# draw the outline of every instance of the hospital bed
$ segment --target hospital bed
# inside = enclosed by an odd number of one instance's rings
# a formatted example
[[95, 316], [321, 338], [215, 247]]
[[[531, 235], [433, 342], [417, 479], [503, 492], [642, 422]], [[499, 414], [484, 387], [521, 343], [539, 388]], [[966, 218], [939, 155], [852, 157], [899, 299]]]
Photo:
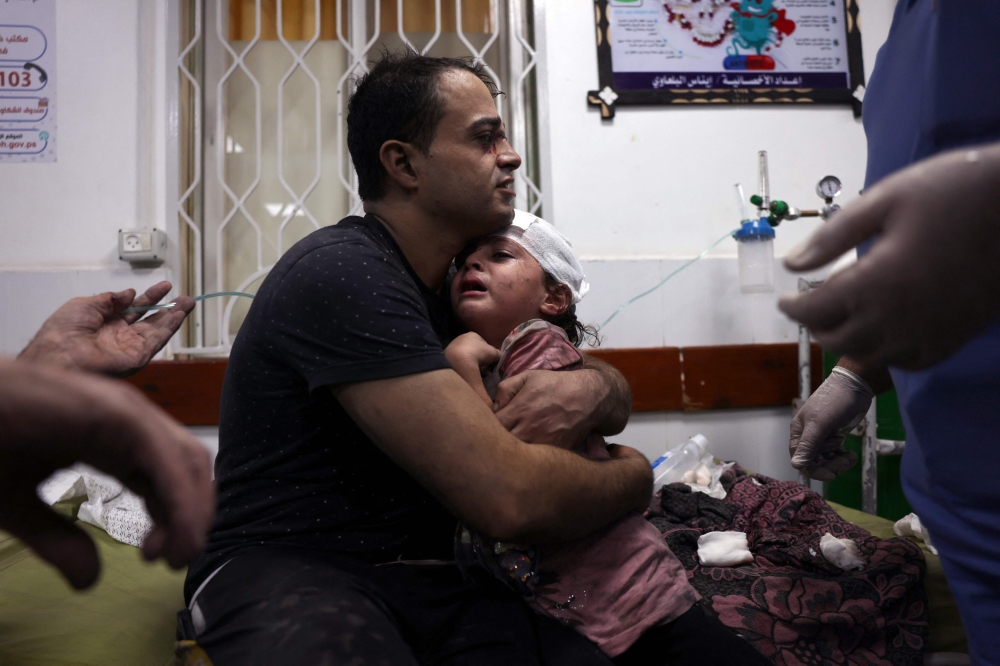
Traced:
[[[176, 612], [183, 606], [183, 572], [172, 571], [162, 563], [146, 563], [136, 547], [116, 542], [100, 529], [80, 524], [96, 542], [104, 570], [95, 588], [83, 593], [73, 592], [58, 574], [19, 541], [0, 532], [0, 664], [164, 665], [174, 663], [173, 655]], [[599, 355], [620, 368], [632, 384], [636, 411], [788, 405], [797, 394], [797, 344], [641, 350], [607, 350]], [[190, 362], [154, 364], [130, 380], [188, 425], [210, 425], [218, 413], [218, 398], [226, 361], [194, 361]], [[930, 631], [926, 649], [927, 654], [968, 652], [958, 612], [944, 579], [939, 559], [924, 548], [927, 570], [924, 583], [928, 595]], [[837, 505], [831, 505], [838, 515], [881, 538], [893, 537], [891, 521]], [[59, 509], [74, 516], [75, 505], [61, 504]], [[929, 659], [926, 663], [945, 664], [962, 662]], [[812, 357], [818, 369], [818, 349]]]
[[[17, 540], [0, 532], [0, 664], [126, 666], [172, 664], [176, 613], [183, 605], [183, 571], [173, 571], [161, 563], [145, 563], [138, 548], [114, 541], [98, 528], [77, 522], [96, 541], [103, 568], [99, 583], [91, 590], [81, 593], [72, 591], [58, 573]], [[925, 582], [930, 605], [930, 635], [927, 653], [959, 653], [967, 651], [962, 626], [942, 572], [939, 559], [924, 549], [927, 567]], [[832, 505], [839, 515], [880, 537], [892, 537], [892, 522], [838, 505]]]

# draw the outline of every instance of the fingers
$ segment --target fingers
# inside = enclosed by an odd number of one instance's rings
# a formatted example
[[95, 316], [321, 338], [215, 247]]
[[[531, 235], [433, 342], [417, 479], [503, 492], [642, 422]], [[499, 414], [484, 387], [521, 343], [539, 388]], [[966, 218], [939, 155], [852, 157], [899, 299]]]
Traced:
[[863, 196], [848, 205], [817, 230], [805, 243], [794, 249], [785, 259], [785, 264], [788, 269], [797, 272], [813, 270], [827, 264], [871, 237], [878, 232], [888, 212], [890, 198], [880, 190]]
[[1, 515], [4, 528], [19, 538], [42, 558], [57, 568], [75, 589], [85, 589], [94, 584], [100, 572], [100, 564], [95, 545], [87, 534], [64, 518], [53, 511], [35, 496], [30, 494], [21, 501], [6, 505]]
[[152, 531], [144, 544], [144, 554], [149, 558], [164, 557], [172, 567], [179, 568], [191, 562], [203, 549], [214, 515], [214, 490], [211, 479], [211, 459], [204, 447], [181, 427], [176, 425], [169, 434], [169, 439], [159, 451], [158, 459], [145, 471], [150, 477], [150, 484], [144, 495], [151, 513], [161, 529]]
[[147, 360], [157, 353], [177, 331], [188, 314], [194, 308], [194, 301], [189, 296], [177, 297], [175, 307], [161, 310], [155, 314], [133, 325], [135, 331], [141, 335], [145, 342], [145, 349]]
[[498, 385], [495, 399], [494, 400], [494, 411], [498, 412], [506, 407], [522, 388], [527, 380], [529, 373], [525, 372], [514, 376], [504, 380]]
[[[150, 287], [141, 295], [129, 301], [129, 304], [124, 306], [122, 310], [131, 307], [144, 307], [157, 304], [168, 294], [172, 286], [170, 282], [166, 281], [162, 281]], [[140, 312], [123, 315], [124, 320], [130, 324], [142, 317], [146, 313]], [[135, 291], [130, 289], [119, 293], [123, 294], [129, 292], [134, 296]]]
[[814, 333], [831, 330], [841, 325], [849, 318], [858, 318], [859, 312], [870, 317], [879, 313], [866, 309], [873, 280], [877, 282], [885, 267], [878, 264], [882, 261], [877, 246], [867, 255], [850, 267], [829, 277], [820, 287], [807, 292], [783, 295], [779, 301], [779, 309], [791, 318], [807, 326]]
[[148, 288], [145, 293], [137, 297], [132, 305], [135, 307], [142, 307], [157, 304], [170, 291], [172, 284], [167, 281], [162, 281]]
[[110, 402], [110, 417], [104, 420], [93, 441], [78, 453], [79, 459], [117, 477], [131, 490], [143, 497], [156, 526], [144, 546], [144, 554], [149, 558], [164, 557], [171, 566], [178, 568], [192, 561], [202, 551], [214, 514], [214, 490], [211, 480], [211, 459], [205, 448], [177, 422], [131, 387], [119, 382], [107, 382], [101, 397]]
[[885, 339], [885, 331], [879, 324], [878, 319], [865, 313], [860, 313], [833, 330], [827, 331], [817, 330], [813, 332], [814, 339], [823, 349], [838, 355], [848, 355], [855, 358], [868, 360], [871, 354], [881, 346]]
[[857, 463], [858, 458], [856, 453], [852, 451], [841, 450], [839, 451], [829, 451], [824, 454], [819, 463], [812, 463], [799, 468], [808, 478], [824, 482], [834, 481], [838, 476], [852, 467]]

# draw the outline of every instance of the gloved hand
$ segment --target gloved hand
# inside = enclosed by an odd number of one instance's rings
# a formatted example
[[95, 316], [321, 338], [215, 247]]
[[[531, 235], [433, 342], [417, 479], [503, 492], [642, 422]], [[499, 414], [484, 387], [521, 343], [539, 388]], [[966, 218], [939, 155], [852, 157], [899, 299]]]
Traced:
[[778, 307], [792, 318], [808, 326], [823, 348], [869, 364], [919, 369], [944, 360], [1000, 317], [1000, 143], [980, 148], [952, 151], [920, 162], [881, 181], [843, 209], [784, 261], [791, 271], [808, 271], [821, 267], [866, 240], [876, 237], [870, 251], [852, 266], [830, 277], [822, 287], [811, 292], [783, 297]]
[[855, 465], [858, 458], [856, 453], [844, 450], [843, 445], [846, 435], [858, 425], [867, 413], [874, 395], [867, 383], [853, 372], [836, 366], [831, 374], [810, 397], [794, 417], [791, 424], [789, 448], [792, 466], [813, 479], [830, 482], [837, 476]]

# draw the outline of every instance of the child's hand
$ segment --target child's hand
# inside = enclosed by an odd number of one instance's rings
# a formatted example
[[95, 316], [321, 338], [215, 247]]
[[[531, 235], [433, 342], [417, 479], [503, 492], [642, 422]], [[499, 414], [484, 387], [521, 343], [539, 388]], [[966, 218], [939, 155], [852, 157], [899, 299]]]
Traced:
[[446, 357], [453, 367], [477, 367], [481, 374], [485, 372], [500, 359], [500, 352], [495, 348], [487, 343], [478, 333], [468, 332], [454, 339], [445, 350]]

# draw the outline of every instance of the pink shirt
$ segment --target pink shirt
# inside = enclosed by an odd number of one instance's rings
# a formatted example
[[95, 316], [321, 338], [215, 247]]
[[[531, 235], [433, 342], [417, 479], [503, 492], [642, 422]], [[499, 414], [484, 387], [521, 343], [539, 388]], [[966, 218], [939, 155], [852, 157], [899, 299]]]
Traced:
[[[527, 600], [537, 611], [568, 624], [594, 642], [610, 657], [618, 656], [634, 643], [647, 628], [672, 621], [688, 610], [701, 597], [689, 583], [683, 567], [665, 543], [659, 531], [639, 514], [633, 512], [599, 531], [572, 543], [538, 546], [537, 573], [528, 583], [533, 593]], [[583, 358], [561, 328], [541, 320], [530, 320], [517, 328], [504, 340], [497, 369], [485, 382], [491, 395], [500, 380], [532, 369], [569, 370], [583, 368]], [[592, 459], [609, 459], [603, 437], [594, 433], [575, 450]]]

